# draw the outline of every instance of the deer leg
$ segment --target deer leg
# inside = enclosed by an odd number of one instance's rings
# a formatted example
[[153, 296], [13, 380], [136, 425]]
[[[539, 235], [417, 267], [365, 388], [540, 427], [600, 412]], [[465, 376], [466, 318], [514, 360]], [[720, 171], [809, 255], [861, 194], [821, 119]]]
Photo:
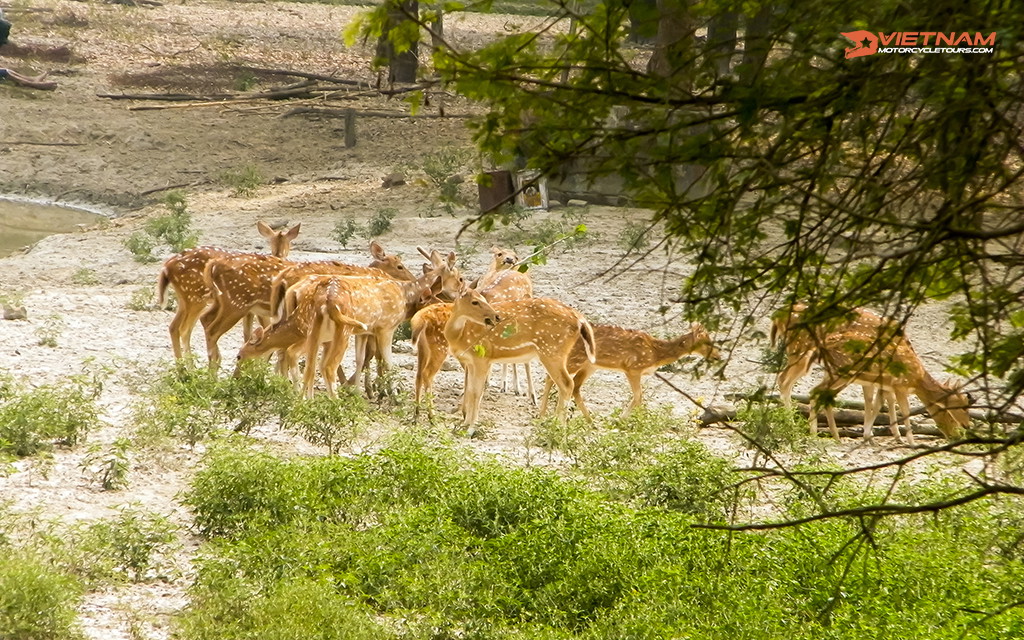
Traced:
[[915, 444], [914, 436], [910, 422], [910, 411], [909, 394], [904, 390], [895, 390], [893, 395], [896, 397], [903, 413], [903, 420], [906, 430], [906, 440], [907, 444], [911, 445]]
[[566, 367], [567, 353], [562, 357], [552, 356], [540, 359], [551, 379], [558, 389], [558, 395], [555, 413], [555, 418], [564, 422], [568, 401], [573, 398], [574, 382]]
[[537, 407], [537, 400], [534, 387], [530, 362], [525, 362], [523, 365], [524, 372], [526, 379], [527, 394], [528, 394], [532, 406]]
[[544, 388], [542, 392], [539, 410], [539, 416], [542, 417], [546, 415], [549, 395], [553, 382], [550, 376], [545, 375], [545, 379]]
[[625, 373], [632, 390], [632, 397], [631, 401], [626, 407], [623, 413], [623, 417], [627, 417], [633, 410], [642, 405], [643, 399], [641, 380], [641, 372], [637, 371], [626, 371]]
[[191, 354], [191, 337], [192, 331], [201, 314], [206, 309], [205, 305], [197, 305], [185, 303], [183, 298], [179, 295], [179, 305], [169, 327], [175, 359], [180, 359], [186, 354]]
[[777, 385], [779, 389], [781, 402], [786, 409], [792, 409], [791, 393], [793, 387], [797, 381], [808, 373], [810, 369], [812, 361], [812, 355], [806, 355], [797, 359], [787, 363], [777, 376]]
[[350, 330], [348, 327], [343, 326], [336, 328], [333, 338], [330, 344], [330, 348], [325, 347], [324, 359], [322, 367], [322, 372], [330, 397], [336, 397], [335, 388], [341, 368], [341, 363], [348, 345]]
[[475, 363], [471, 360], [466, 367], [466, 384], [464, 393], [463, 406], [464, 421], [467, 426], [473, 426], [477, 421], [488, 378], [487, 374], [490, 368], [490, 362]]
[[320, 345], [320, 335], [322, 320], [318, 317], [313, 319], [306, 337], [305, 343], [306, 365], [304, 375], [303, 394], [308, 399], [313, 398], [316, 373], [317, 369], [317, 357]]
[[241, 317], [237, 312], [233, 312], [220, 305], [215, 304], [202, 315], [200, 319], [204, 326], [209, 364], [210, 368], [214, 370], [218, 369], [221, 356], [218, 345], [219, 339], [236, 324]]
[[875, 418], [881, 406], [883, 390], [880, 386], [876, 388], [868, 384], [862, 385], [864, 403], [863, 440], [869, 440], [873, 435], [873, 427]]
[[573, 398], [585, 418], [590, 419], [591, 414], [584, 402], [581, 392], [581, 387], [594, 371], [593, 369], [588, 369], [584, 367], [573, 376]]
[[[811, 390], [809, 418], [810, 435], [817, 435], [817, 419], [819, 399], [824, 393], [831, 393], [832, 397], [847, 386], [851, 381], [846, 378], [831, 378], [827, 373], [825, 379]], [[832, 404], [830, 404], [825, 408], [826, 418], [831, 433], [836, 440], [839, 440], [839, 435], [837, 426], [836, 426]]]

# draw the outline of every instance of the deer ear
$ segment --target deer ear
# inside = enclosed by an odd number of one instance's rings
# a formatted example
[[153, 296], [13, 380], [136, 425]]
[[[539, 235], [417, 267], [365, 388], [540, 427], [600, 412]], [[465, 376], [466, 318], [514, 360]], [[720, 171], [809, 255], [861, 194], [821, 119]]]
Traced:
[[447, 257], [447, 265], [450, 270], [452, 270], [456, 267], [457, 256], [455, 252], [451, 250]]
[[264, 237], [268, 239], [272, 238], [275, 234], [274, 230], [267, 224], [262, 221], [257, 221], [257, 228], [260, 234]]
[[262, 341], [264, 336], [264, 329], [262, 326], [258, 326], [253, 329], [250, 337], [249, 344], [255, 345]]
[[369, 249], [372, 257], [378, 260], [384, 260], [386, 256], [386, 252], [380, 243], [375, 240], [370, 242]]
[[293, 240], [298, 236], [301, 227], [301, 223], [298, 223], [293, 227], [285, 234], [288, 239]]

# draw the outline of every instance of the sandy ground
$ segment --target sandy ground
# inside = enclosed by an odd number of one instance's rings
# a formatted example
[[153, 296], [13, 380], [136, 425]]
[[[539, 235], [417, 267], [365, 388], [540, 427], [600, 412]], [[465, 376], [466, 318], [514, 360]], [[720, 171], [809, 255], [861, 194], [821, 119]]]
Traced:
[[[464, 119], [360, 119], [358, 146], [346, 150], [340, 119], [283, 115], [294, 105], [262, 102], [225, 106], [128, 110], [134, 106], [173, 105], [104, 99], [96, 94], [171, 92], [199, 94], [236, 90], [243, 76], [233, 64], [299, 70], [373, 82], [368, 46], [345, 47], [338, 36], [359, 8], [270, 2], [232, 3], [204, 0], [145, 8], [94, 1], [26, 0], [9, 9], [14, 47], [0, 47], [0, 64], [27, 73], [49, 71], [60, 87], [52, 93], [0, 86], [0, 192], [88, 203], [112, 215], [110, 223], [71, 234], [52, 236], [0, 262], [0, 293], [21, 295], [28, 310], [28, 320], [0, 321], [0, 368], [34, 385], [59, 380], [91, 366], [114, 370], [101, 397], [104, 427], [90, 436], [90, 443], [108, 444], [130, 432], [130, 407], [137, 394], [130, 372], [158, 370], [169, 365], [168, 311], [134, 311], [127, 307], [134, 294], [153, 287], [161, 264], [137, 264], [122, 242], [148, 218], [165, 212], [158, 189], [182, 184], [202, 243], [244, 250], [267, 250], [254, 228], [255, 220], [302, 222], [293, 258], [339, 257], [358, 264], [369, 261], [361, 239], [344, 251], [329, 232], [344, 215], [361, 221], [386, 206], [399, 211], [392, 230], [379, 239], [417, 268], [416, 246], [450, 249], [469, 209], [454, 217], [431, 217], [435, 198], [417, 169], [426, 155], [445, 146], [470, 147]], [[185, 603], [189, 560], [198, 543], [188, 532], [191, 517], [177, 499], [203, 451], [183, 448], [157, 456], [133, 450], [129, 489], [103, 493], [79, 469], [86, 447], [56, 452], [51, 462], [19, 461], [0, 480], [0, 502], [71, 521], [109, 517], [129, 502], [166, 515], [182, 527], [181, 575], [168, 581], [111, 587], [88, 595], [81, 609], [82, 624], [89, 638], [168, 638], [170, 616]], [[575, 251], [557, 254], [533, 271], [536, 293], [572, 304], [594, 320], [674, 335], [685, 328], [672, 314], [658, 314], [687, 265], [656, 254], [640, 268], [614, 271], [614, 277], [596, 277], [622, 256], [616, 240], [627, 219], [644, 219], [646, 211], [589, 207], [582, 215], [597, 240]], [[718, 335], [729, 356], [723, 379], [668, 373], [674, 383], [702, 401], [716, 402], [772, 381], [756, 362], [765, 343], [745, 336]], [[467, 444], [521, 461], [533, 411], [525, 398], [489, 391], [483, 406], [484, 436]], [[927, 366], [938, 374], [957, 346], [948, 342], [940, 309], [925, 309], [909, 327]], [[511, 16], [473, 16], [447, 24], [448, 36], [469, 46], [537, 19]], [[890, 437], [867, 444], [822, 442], [826, 454], [841, 464], [859, 464], [899, 453]], [[598, 373], [584, 390], [593, 410], [605, 414], [629, 399], [628, 385], [616, 374]], [[255, 166], [267, 180], [252, 197], [238, 198], [222, 176], [247, 166]], [[647, 398], [653, 404], [671, 404], [679, 415], [691, 415], [696, 407], [664, 384], [648, 379]], [[462, 374], [453, 367], [439, 375], [436, 386], [440, 411], [454, 411]], [[493, 238], [471, 235], [464, 239], [467, 273], [482, 273]], [[741, 463], [749, 455], [728, 432], [708, 428], [698, 437]], [[344, 101], [340, 106], [396, 111], [408, 109], [400, 100], [364, 97]], [[380, 178], [398, 169], [407, 172], [408, 185], [384, 190]], [[406, 348], [395, 357], [410, 388], [414, 358]], [[255, 434], [300, 449], [304, 446], [268, 427]], [[242, 342], [238, 328], [222, 340], [223, 353], [232, 354]], [[258, 76], [256, 90], [289, 83], [290, 79]], [[40, 331], [56, 333], [55, 347], [39, 345]], [[470, 107], [449, 98], [448, 113], [466, 113]], [[192, 337], [195, 351], [204, 352], [200, 330]], [[570, 209], [564, 207], [536, 217], [560, 216]], [[95, 284], [80, 284], [84, 272], [95, 278]], [[768, 331], [766, 319], [753, 329]]]

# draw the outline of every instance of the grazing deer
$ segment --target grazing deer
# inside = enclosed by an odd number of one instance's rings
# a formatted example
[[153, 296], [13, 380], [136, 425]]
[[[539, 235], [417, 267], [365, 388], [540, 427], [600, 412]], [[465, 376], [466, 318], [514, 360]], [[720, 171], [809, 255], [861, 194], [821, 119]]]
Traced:
[[208, 357], [211, 368], [216, 368], [220, 360], [218, 340], [248, 313], [266, 316], [271, 316], [270, 299], [274, 278], [287, 268], [296, 267], [300, 269], [291, 272], [297, 281], [302, 274], [361, 275], [379, 275], [383, 277], [412, 279], [408, 271], [397, 256], [387, 254], [379, 243], [373, 241], [369, 248], [374, 259], [368, 267], [360, 267], [336, 261], [324, 261], [297, 263], [259, 254], [232, 256], [209, 262], [204, 272], [204, 280], [213, 294], [213, 303], [200, 318], [206, 335]]
[[[812, 389], [809, 422], [809, 431], [816, 435], [819, 406], [851, 383], [862, 384], [865, 399], [864, 438], [871, 438], [873, 426], [884, 393], [890, 404], [890, 428], [895, 438], [900, 438], [896, 412], [902, 408], [909, 445], [914, 442], [909, 420], [910, 411], [909, 396], [911, 392], [919, 397], [945, 437], [954, 438], [971, 422], [967, 410], [971, 399], [954, 385], [940, 383], [929, 374], [898, 323], [862, 309], [855, 310], [852, 316], [831, 327], [809, 327], [800, 320], [808, 307], [798, 304], [775, 315], [772, 331], [773, 342], [783, 334], [787, 363], [777, 378], [784, 405], [789, 406], [791, 389], [796, 380], [806, 374], [812, 364], [819, 363], [825, 370], [824, 379]], [[831, 433], [837, 440], [839, 436], [832, 407], [825, 405], [825, 415]]]
[[594, 361], [594, 330], [580, 313], [556, 300], [544, 298], [530, 298], [491, 305], [479, 292], [467, 290], [454, 302], [444, 333], [452, 352], [462, 365], [466, 374], [462, 410], [465, 423], [471, 425], [476, 423], [490, 367], [495, 362], [521, 362], [539, 358], [560, 392], [555, 414], [558, 419], [564, 419], [566, 404], [572, 395], [572, 379], [567, 369], [567, 361], [577, 339], [582, 336], [588, 360]]
[[[596, 360], [589, 360], [582, 340], [577, 340], [570, 354], [567, 371], [573, 376], [573, 398], [585, 417], [591, 417], [580, 392], [583, 383], [598, 369], [618, 370], [624, 373], [632, 388], [632, 399], [625, 408], [624, 416], [643, 403], [641, 379], [661, 366], [672, 363], [686, 355], [696, 353], [710, 360], [719, 360], [719, 353], [707, 331], [700, 323], [693, 323], [689, 331], [672, 340], [657, 339], [642, 331], [604, 325], [593, 325]], [[552, 382], [548, 379], [542, 396], [541, 415], [546, 413], [548, 397]]]
[[[164, 307], [168, 285], [173, 287], [178, 301], [177, 309], [169, 327], [174, 357], [178, 359], [191, 352], [191, 333], [201, 314], [212, 301], [212, 292], [205, 283], [203, 275], [208, 262], [232, 256], [255, 255], [204, 246], [187, 250], [170, 258], [165, 262], [158, 278], [157, 295], [159, 306]], [[292, 242], [298, 235], [301, 223], [286, 231], [275, 231], [264, 222], [258, 220], [257, 227], [261, 235], [269, 240], [271, 255], [285, 259], [290, 251]], [[247, 318], [247, 327], [251, 325], [251, 320]]]
[[289, 362], [296, 362], [300, 352], [304, 352], [307, 357], [302, 391], [306, 397], [312, 397], [316, 370], [317, 350], [324, 344], [324, 352], [320, 368], [329, 395], [334, 398], [338, 368], [353, 330], [367, 331], [368, 326], [353, 316], [365, 297], [375, 297], [375, 292], [368, 289], [364, 283], [353, 282], [356, 278], [340, 276], [309, 276], [288, 289], [283, 297], [284, 313], [282, 319], [268, 329], [257, 327], [248, 341], [241, 348], [237, 355], [238, 366], [245, 360], [266, 355], [273, 351], [287, 351]]

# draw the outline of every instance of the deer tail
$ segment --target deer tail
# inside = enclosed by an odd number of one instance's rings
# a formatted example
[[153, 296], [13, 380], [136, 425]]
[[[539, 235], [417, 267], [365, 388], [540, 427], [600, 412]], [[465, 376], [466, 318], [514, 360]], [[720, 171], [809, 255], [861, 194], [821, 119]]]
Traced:
[[165, 265], [161, 271], [158, 278], [156, 293], [158, 307], [161, 309], [165, 308], [166, 302], [166, 294], [167, 288], [170, 282], [170, 279], [167, 267]]
[[363, 323], [342, 313], [340, 306], [336, 303], [328, 303], [326, 311], [329, 318], [337, 325], [348, 325], [353, 326], [363, 331], [368, 331], [368, 327]]
[[593, 329], [591, 325], [586, 319], [581, 317], [580, 320], [580, 332], [583, 339], [585, 353], [590, 363], [596, 363], [596, 343]]

